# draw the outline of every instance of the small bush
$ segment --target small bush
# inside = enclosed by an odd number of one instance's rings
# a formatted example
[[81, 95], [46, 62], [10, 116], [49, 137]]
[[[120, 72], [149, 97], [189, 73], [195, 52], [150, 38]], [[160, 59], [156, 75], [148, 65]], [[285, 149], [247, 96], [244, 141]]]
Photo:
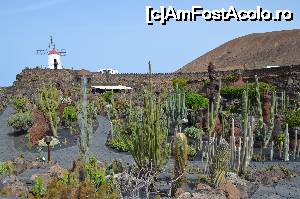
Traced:
[[196, 153], [196, 148], [194, 146], [190, 145], [189, 144], [188, 154], [189, 158], [193, 159], [196, 155], [197, 151]]
[[19, 112], [9, 117], [8, 122], [7, 120], [8, 126], [10, 126], [17, 130], [28, 130], [33, 125], [33, 121], [32, 114], [31, 112]]
[[104, 100], [105, 102], [110, 103], [111, 103], [112, 98], [113, 96], [113, 92], [111, 91], [106, 91], [105, 93], [101, 94], [101, 96]]
[[63, 114], [63, 118], [68, 124], [69, 126], [73, 121], [74, 123], [77, 119], [77, 110], [75, 106], [68, 106], [64, 108]]
[[5, 162], [0, 162], [0, 176], [2, 176], [8, 174], [9, 174], [10, 170], [9, 165]]
[[100, 96], [95, 100], [95, 104], [97, 108], [97, 109], [99, 112], [100, 113], [107, 113], [107, 106], [108, 104], [102, 96]]
[[173, 88], [176, 88], [178, 84], [178, 88], [180, 89], [184, 89], [186, 87], [187, 83], [187, 79], [178, 77], [176, 77], [172, 79]]
[[12, 100], [12, 104], [13, 104], [15, 108], [18, 113], [22, 112], [26, 112], [27, 110], [27, 102], [28, 104], [27, 98], [23, 97], [14, 97]]
[[184, 131], [184, 132], [186, 135], [187, 136], [194, 139], [199, 139], [202, 134], [203, 134], [203, 130], [195, 127], [188, 127], [190, 128], [186, 128]]
[[300, 109], [290, 109], [286, 111], [285, 110], [284, 117], [284, 122], [286, 125], [287, 123], [290, 128], [295, 127], [300, 127]]
[[107, 184], [106, 183], [106, 179], [105, 170], [106, 172], [105, 168], [102, 168], [98, 167], [98, 162], [96, 158], [94, 157], [92, 157], [86, 165], [85, 163], [85, 168], [87, 173], [87, 177], [88, 181], [95, 185], [96, 189], [97, 188], [101, 185]]
[[37, 176], [34, 181], [34, 186], [32, 190], [32, 193], [36, 196], [41, 197], [45, 195], [46, 193], [46, 188], [44, 187], [42, 178], [39, 176]]
[[277, 135], [274, 140], [275, 140], [275, 145], [279, 147], [281, 142], [284, 143], [285, 139], [285, 134], [283, 133], [281, 133]]
[[128, 152], [130, 148], [129, 144], [123, 139], [121, 138], [115, 138], [112, 140], [111, 147], [111, 148], [115, 149], [121, 152]]
[[240, 75], [235, 73], [231, 73], [229, 74], [225, 74], [222, 76], [222, 80], [228, 81], [229, 82], [233, 82], [238, 80], [239, 76]]
[[[226, 86], [221, 89], [221, 96], [227, 99], [241, 99], [242, 97], [243, 91], [246, 90], [246, 84], [243, 85], [238, 87], [230, 86]], [[259, 82], [259, 89], [261, 94], [266, 90], [273, 92], [275, 91], [275, 87], [271, 84], [266, 83], [262, 82]], [[249, 97], [252, 99], [254, 99], [256, 94], [255, 93], [255, 83], [248, 83], [248, 87]]]
[[185, 100], [187, 108], [195, 110], [199, 108], [206, 107], [208, 106], [208, 99], [199, 94], [195, 92], [188, 92], [187, 94], [186, 92]]

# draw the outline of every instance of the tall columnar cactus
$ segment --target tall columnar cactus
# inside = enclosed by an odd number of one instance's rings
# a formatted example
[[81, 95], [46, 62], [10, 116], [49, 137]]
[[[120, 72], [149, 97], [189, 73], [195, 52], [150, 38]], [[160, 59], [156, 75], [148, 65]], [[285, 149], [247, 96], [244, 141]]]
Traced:
[[183, 120], [184, 119], [187, 117], [187, 109], [185, 103], [185, 93], [177, 85], [176, 87], [175, 94], [170, 94], [166, 102], [166, 111], [168, 122], [169, 127], [174, 126], [180, 128]]
[[275, 123], [276, 104], [277, 103], [276, 100], [276, 92], [274, 92], [272, 93], [271, 102], [270, 119], [266, 134], [266, 136], [264, 136], [264, 147], [266, 148], [268, 145], [272, 135], [274, 129]]
[[212, 184], [216, 187], [217, 187], [225, 181], [225, 177], [226, 173], [228, 170], [229, 163], [230, 151], [228, 143], [223, 139], [222, 139], [216, 150], [216, 154], [213, 156], [211, 165], [210, 166], [210, 172]]
[[248, 147], [248, 132], [249, 116], [249, 107], [248, 90], [248, 86], [246, 86], [246, 90], [244, 92], [243, 90], [242, 107], [242, 115], [243, 121], [242, 119], [243, 125], [243, 144], [241, 158], [242, 164], [240, 168], [241, 168], [242, 171], [246, 166], [247, 162], [247, 158], [248, 154], [249, 151], [247, 147]]
[[148, 76], [149, 90], [152, 91], [152, 66], [150, 60], [148, 63]]
[[259, 86], [258, 78], [255, 74], [255, 86], [256, 100], [258, 116], [258, 136], [262, 136], [263, 130], [263, 118], [262, 109], [261, 100]]
[[60, 98], [59, 93], [57, 89], [53, 83], [52, 83], [48, 86], [50, 87], [46, 87], [44, 84], [43, 86], [40, 90], [40, 92], [37, 98], [37, 104], [39, 108], [44, 114], [48, 120], [50, 124], [53, 135], [53, 136], [57, 137], [57, 128], [59, 121], [60, 120], [57, 112], [60, 104]]
[[298, 132], [299, 131], [295, 130], [294, 140], [294, 144], [293, 155], [294, 161], [296, 158], [297, 149], [298, 143], [298, 134], [297, 136]]
[[284, 161], [289, 161], [289, 135], [288, 128], [288, 124], [286, 124], [285, 134], [284, 147]]
[[87, 80], [84, 76], [82, 79], [82, 98], [80, 106], [79, 104], [78, 122], [80, 129], [80, 135], [78, 145], [79, 143], [79, 150], [82, 160], [87, 161], [88, 159], [88, 151], [90, 144], [91, 135], [93, 131], [93, 120], [88, 112], [88, 107], [87, 92], [86, 83], [87, 85]]
[[175, 181], [172, 186], [173, 193], [177, 191], [175, 190], [180, 187], [181, 187], [182, 183], [184, 182], [185, 178], [184, 174], [186, 170], [186, 168], [188, 157], [188, 148], [187, 139], [184, 133], [179, 133], [175, 136], [173, 152], [174, 154], [174, 177]]
[[299, 158], [300, 156], [300, 141], [299, 139], [298, 144], [297, 154], [296, 157]]
[[270, 155], [270, 161], [273, 161], [274, 149], [274, 141], [271, 142]]
[[214, 136], [211, 134], [213, 134], [215, 129], [218, 117], [218, 116], [220, 109], [221, 93], [220, 95], [221, 89], [221, 80], [219, 80], [219, 88], [217, 97], [216, 102], [215, 106], [214, 103], [210, 103], [210, 105], [208, 109], [208, 133], [209, 137]]
[[234, 132], [235, 134], [234, 118], [232, 118], [232, 124], [230, 140], [230, 161], [231, 169], [234, 169], [236, 159], [235, 152], [235, 136]]
[[170, 147], [167, 141], [168, 132], [168, 128], [162, 113], [162, 109], [159, 102], [155, 99], [152, 93], [146, 92], [144, 96], [144, 105], [142, 110], [140, 111], [135, 110], [135, 112], [133, 115], [133, 122], [131, 142], [130, 151], [136, 163], [139, 168], [151, 167], [159, 169], [166, 164], [169, 156]]
[[[252, 157], [253, 153], [253, 147], [254, 143], [253, 130], [252, 125], [253, 127], [253, 120], [249, 121], [249, 105], [248, 86], [247, 84], [245, 92], [244, 90], [243, 92], [242, 99], [242, 115], [243, 135], [243, 140], [239, 142], [239, 148], [238, 155], [237, 160], [238, 158], [238, 164], [237, 171], [241, 173], [245, 173]], [[241, 147], [241, 143], [242, 141], [242, 145]]]

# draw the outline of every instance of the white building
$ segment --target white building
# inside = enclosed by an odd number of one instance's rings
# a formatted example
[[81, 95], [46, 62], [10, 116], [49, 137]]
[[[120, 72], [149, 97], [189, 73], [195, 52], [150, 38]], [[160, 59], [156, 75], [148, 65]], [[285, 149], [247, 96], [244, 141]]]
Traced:
[[61, 59], [60, 58], [60, 54], [54, 47], [52, 50], [48, 52], [48, 68], [51, 69], [62, 69]]
[[274, 66], [269, 65], [264, 68], [276, 68], [281, 67], [276, 65]]
[[118, 70], [107, 68], [106, 69], [102, 69], [98, 70], [99, 73], [104, 74], [118, 74]]

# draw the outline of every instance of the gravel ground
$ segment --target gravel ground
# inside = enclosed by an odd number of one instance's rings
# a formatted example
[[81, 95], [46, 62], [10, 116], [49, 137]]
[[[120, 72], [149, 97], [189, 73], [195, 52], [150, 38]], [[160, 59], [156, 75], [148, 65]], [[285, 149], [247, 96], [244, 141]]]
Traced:
[[0, 161], [9, 160], [21, 154], [15, 149], [14, 142], [14, 140], [12, 136], [8, 134], [14, 133], [13, 132], [13, 129], [7, 126], [7, 120], [9, 116], [13, 113], [14, 113], [14, 109], [11, 107], [9, 107], [1, 114], [0, 119]]
[[[127, 153], [119, 153], [106, 147], [105, 144], [107, 136], [110, 126], [108, 121], [105, 117], [99, 116], [97, 118], [99, 125], [92, 138], [90, 149], [91, 154], [95, 155], [100, 161], [110, 162], [114, 159], [118, 159], [124, 163], [133, 163], [131, 156]], [[47, 157], [46, 153], [42, 151], [42, 154], [29, 152], [22, 152], [17, 150], [13, 138], [10, 134], [13, 134], [13, 129], [7, 126], [7, 119], [14, 111], [13, 107], [8, 107], [0, 116], [0, 161], [10, 160], [22, 154], [27, 158], [35, 158], [40, 155]], [[280, 198], [289, 198], [293, 199], [300, 198], [300, 175], [290, 180], [282, 180], [272, 186], [268, 186], [260, 185], [259, 187], [251, 197], [251, 199], [262, 198], [264, 199], [269, 198], [279, 199]], [[72, 146], [64, 149], [52, 151], [52, 159], [58, 162], [63, 168], [71, 168], [73, 160], [79, 156], [78, 146]], [[276, 164], [280, 164], [290, 169], [299, 174], [300, 174], [300, 162], [276, 162]], [[275, 164], [275, 162], [252, 162], [250, 165], [250, 169], [261, 169]], [[19, 176], [25, 179], [31, 176], [36, 170], [28, 170]], [[171, 172], [173, 167], [173, 160], [170, 160], [166, 169], [167, 172]], [[200, 165], [201, 163], [194, 161], [190, 163], [196, 165]]]
[[[99, 124], [97, 130], [94, 132], [90, 148], [90, 152], [98, 158], [98, 160], [103, 161], [110, 162], [114, 159], [118, 159], [125, 163], [132, 163], [132, 157], [127, 153], [118, 153], [106, 147], [105, 145], [107, 134], [109, 131], [109, 121], [105, 117], [99, 116], [97, 118]], [[13, 129], [7, 126], [7, 119], [10, 115], [14, 113], [14, 109], [12, 107], [8, 107], [3, 113], [0, 117], [0, 161], [9, 160], [13, 159], [18, 156], [22, 154], [27, 158], [34, 158], [42, 155], [47, 158], [46, 152], [37, 153], [27, 152], [29, 151], [23, 152], [16, 150], [17, 146], [15, 146], [14, 140], [12, 135]], [[67, 168], [71, 168], [73, 160], [79, 156], [79, 151], [77, 145], [70, 147], [59, 150], [51, 151], [51, 158], [59, 163], [62, 167]]]
[[295, 172], [297, 176], [293, 178], [289, 179], [282, 180], [275, 184], [271, 186], [261, 185], [258, 188], [255, 192], [251, 197], [251, 199], [264, 199], [268, 198], [273, 199], [299, 199], [300, 197], [300, 163], [298, 162], [252, 162], [249, 169], [258, 170], [269, 167], [275, 164], [283, 166]]

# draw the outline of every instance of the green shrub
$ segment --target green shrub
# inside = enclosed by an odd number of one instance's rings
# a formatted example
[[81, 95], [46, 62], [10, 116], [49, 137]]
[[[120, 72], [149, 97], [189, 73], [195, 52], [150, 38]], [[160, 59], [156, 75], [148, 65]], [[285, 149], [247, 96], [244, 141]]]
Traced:
[[[227, 99], [241, 99], [242, 97], [243, 91], [246, 90], [246, 84], [240, 86], [239, 87], [229, 86], [222, 87], [221, 92], [221, 96]], [[259, 82], [259, 89], [261, 94], [265, 91], [263, 90], [268, 90], [272, 92], [274, 92], [275, 91], [275, 87], [271, 84], [266, 83], [262, 82]], [[253, 99], [255, 98], [255, 84], [253, 83], [248, 83], [248, 88], [249, 96], [252, 100]]]
[[95, 104], [97, 108], [97, 109], [99, 112], [100, 113], [107, 113], [107, 106], [108, 104], [102, 96], [101, 95], [95, 100]]
[[46, 193], [46, 188], [44, 187], [42, 178], [39, 176], [37, 176], [34, 181], [34, 186], [32, 190], [32, 193], [36, 196], [41, 197], [45, 195]]
[[189, 144], [188, 155], [190, 158], [194, 158], [195, 157], [197, 152], [196, 153], [196, 148], [194, 146], [190, 145]]
[[244, 90], [244, 87], [242, 86], [240, 87], [226, 86], [221, 89], [221, 96], [227, 99], [237, 99], [242, 97], [242, 94]]
[[89, 118], [91, 118], [94, 122], [96, 119], [96, 118], [98, 111], [96, 106], [94, 102], [89, 102], [87, 106], [88, 119]]
[[68, 106], [64, 108], [63, 114], [63, 118], [68, 124], [69, 126], [70, 124], [71, 123], [77, 121], [77, 110], [75, 106]]
[[286, 111], [285, 110], [284, 117], [284, 124], [288, 124], [288, 125], [290, 128], [295, 127], [300, 127], [300, 109], [290, 109]]
[[101, 96], [104, 100], [105, 102], [110, 103], [111, 103], [112, 98], [113, 96], [113, 92], [111, 91], [107, 91], [102, 94], [101, 95]]
[[276, 146], [280, 146], [281, 141], [283, 144], [285, 140], [285, 134], [283, 133], [281, 133], [277, 135], [274, 140], [275, 140], [275, 144]]
[[84, 166], [87, 173], [87, 177], [88, 181], [95, 185], [97, 189], [100, 185], [102, 185], [106, 184], [106, 177], [105, 173], [106, 169], [105, 168], [101, 168], [98, 166], [98, 162], [96, 158], [95, 157], [91, 157], [93, 158], [90, 158], [89, 162]]
[[186, 87], [187, 83], [187, 79], [178, 77], [174, 77], [172, 80], [173, 88], [176, 88], [178, 84], [178, 88], [183, 89]]
[[8, 124], [8, 126], [10, 126], [17, 130], [28, 130], [33, 124], [33, 122], [32, 113], [28, 111], [26, 112], [19, 112], [9, 117], [7, 122]]
[[0, 162], [0, 176], [7, 175], [13, 172], [14, 169], [12, 164], [10, 164], [6, 162]]
[[186, 135], [187, 136], [194, 139], [199, 139], [202, 134], [203, 134], [203, 130], [195, 127], [188, 127], [190, 128], [186, 128], [184, 131], [184, 132]]
[[192, 91], [193, 92], [187, 92], [185, 98], [186, 106], [187, 108], [195, 110], [199, 108], [206, 107], [208, 106], [208, 99], [204, 97], [196, 92]]
[[129, 143], [128, 145], [128, 141], [126, 141], [122, 138], [115, 138], [112, 140], [111, 147], [111, 148], [115, 149], [121, 152], [128, 152], [130, 148]]
[[235, 73], [231, 73], [229, 74], [225, 74], [222, 76], [222, 80], [230, 82], [234, 82], [238, 80], [239, 76], [240, 75]]
[[14, 97], [12, 100], [12, 104], [13, 104], [15, 108], [18, 113], [22, 112], [26, 112], [27, 110], [27, 102], [28, 104], [27, 98], [23, 97]]

